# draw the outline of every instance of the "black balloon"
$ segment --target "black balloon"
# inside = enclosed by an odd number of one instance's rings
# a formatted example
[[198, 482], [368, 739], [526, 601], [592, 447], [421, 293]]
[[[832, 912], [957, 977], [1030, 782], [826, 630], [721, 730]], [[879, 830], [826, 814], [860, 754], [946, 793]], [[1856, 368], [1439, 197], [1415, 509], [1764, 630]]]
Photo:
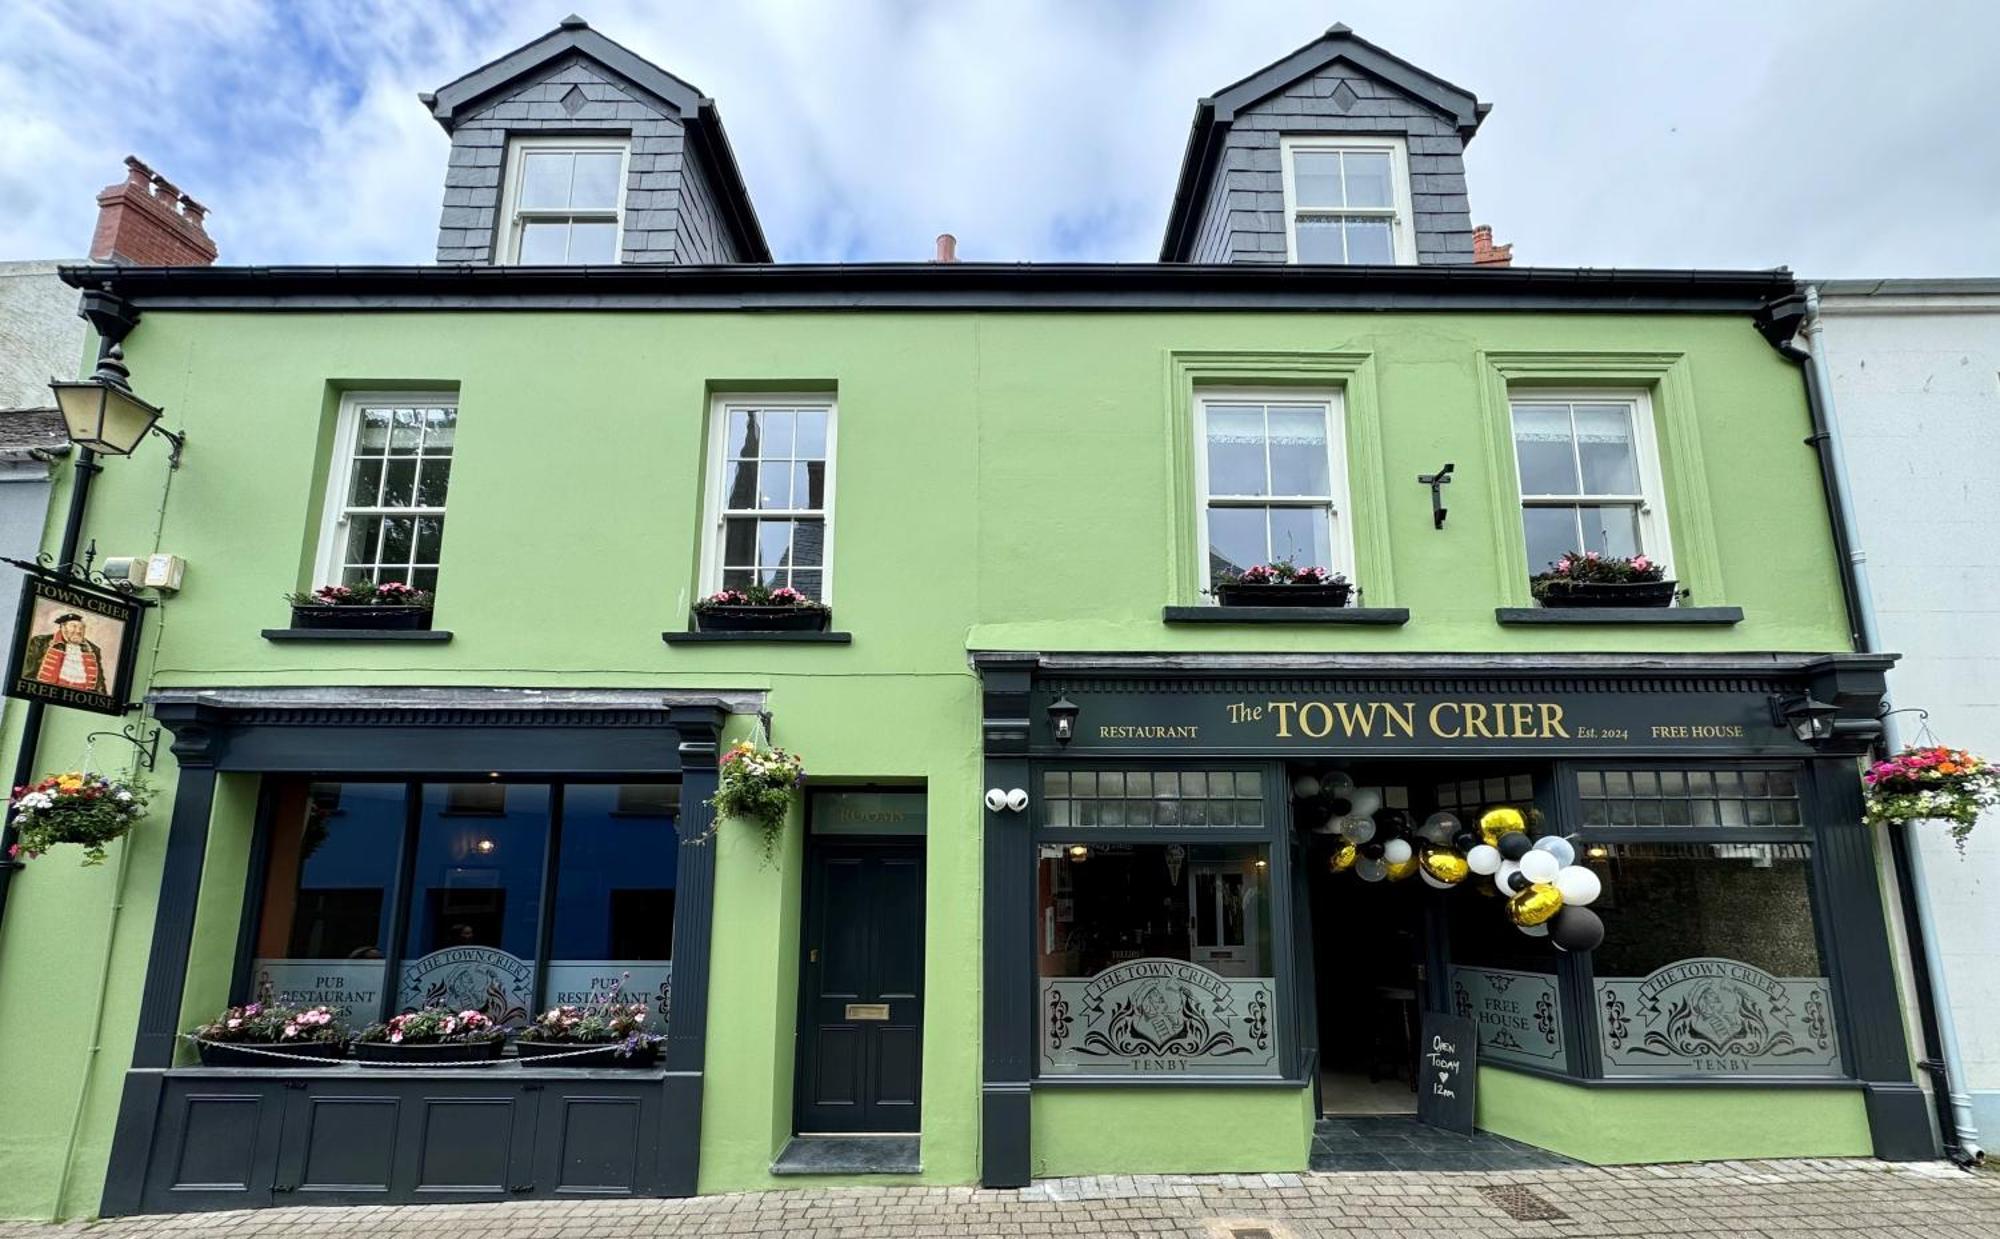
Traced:
[[1370, 840], [1370, 842], [1360, 845], [1360, 850], [1363, 855], [1371, 859], [1379, 859], [1384, 855], [1384, 842]]
[[1348, 798], [1335, 796], [1326, 801], [1329, 815], [1335, 817], [1346, 817], [1351, 813], [1352, 803]]
[[1515, 831], [1502, 835], [1496, 845], [1504, 859], [1518, 861], [1532, 849], [1534, 843], [1526, 833]]
[[1565, 906], [1549, 921], [1549, 937], [1554, 944], [1568, 951], [1586, 951], [1594, 949], [1604, 940], [1605, 930], [1602, 919], [1588, 907]]
[[1468, 852], [1481, 842], [1481, 836], [1474, 830], [1462, 830], [1453, 837], [1453, 846], [1461, 853]]
[[1525, 890], [1532, 884], [1525, 875], [1517, 871], [1508, 874], [1506, 880], [1510, 891], [1516, 893]]

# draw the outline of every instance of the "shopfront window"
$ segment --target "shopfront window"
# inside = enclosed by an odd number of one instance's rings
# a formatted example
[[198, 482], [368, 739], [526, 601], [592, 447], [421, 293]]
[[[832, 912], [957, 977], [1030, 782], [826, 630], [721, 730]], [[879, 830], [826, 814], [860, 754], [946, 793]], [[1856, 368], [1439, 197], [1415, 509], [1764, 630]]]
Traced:
[[391, 908], [399, 847], [406, 821], [403, 784], [291, 783], [282, 788], [274, 800], [268, 847], [268, 874], [252, 964], [252, 996], [277, 1003], [333, 1006], [347, 1019], [372, 1020], [382, 1001], [384, 959], [392, 931]]
[[[520, 1024], [546, 1005], [601, 1002], [615, 990], [651, 1005], [664, 1031], [671, 966], [677, 855], [678, 783], [536, 785], [495, 781], [460, 783], [278, 783], [274, 785], [249, 997], [335, 1005], [350, 1023], [365, 1024], [395, 1010], [437, 1004], [478, 1009], [505, 1023]], [[389, 956], [397, 958], [393, 985], [383, 972]], [[539, 956], [543, 941], [551, 945], [545, 967]]]
[[586, 1005], [619, 993], [629, 1001], [645, 1001], [662, 1021], [669, 1011], [677, 848], [675, 827], [680, 791], [678, 784], [629, 784], [625, 785], [571, 785], [565, 791], [546, 1003]]
[[1281, 1073], [1275, 925], [1282, 923], [1261, 771], [1062, 770], [1044, 772], [1038, 861], [1038, 981], [1042, 1004], [1040, 1070], [1042, 1076], [1271, 1075]]
[[[1592, 954], [1603, 1071], [1608, 1076], [1768, 1075], [1838, 1076], [1843, 1064], [1832, 1014], [1832, 995], [1814, 912], [1811, 846], [1802, 827], [1797, 773], [1791, 770], [1716, 768], [1582, 771], [1577, 778], [1587, 826], [1580, 859], [1598, 872], [1604, 889], [1592, 907], [1605, 923], [1606, 939]], [[1620, 838], [1621, 825], [1649, 832], [1643, 839]]]

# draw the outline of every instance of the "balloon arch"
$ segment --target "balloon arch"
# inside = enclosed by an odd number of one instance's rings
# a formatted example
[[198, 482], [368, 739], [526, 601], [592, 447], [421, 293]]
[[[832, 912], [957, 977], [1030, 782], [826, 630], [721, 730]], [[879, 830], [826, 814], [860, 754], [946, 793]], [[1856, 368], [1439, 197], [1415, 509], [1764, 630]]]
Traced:
[[1306, 774], [1294, 778], [1291, 790], [1305, 821], [1326, 813], [1312, 833], [1338, 837], [1327, 863], [1333, 873], [1351, 872], [1364, 882], [1399, 881], [1415, 876], [1435, 889], [1456, 888], [1471, 878], [1489, 878], [1506, 901], [1506, 916], [1524, 935], [1546, 938], [1559, 949], [1582, 952], [1598, 946], [1606, 935], [1601, 918], [1588, 907], [1601, 894], [1601, 880], [1593, 870], [1577, 863], [1576, 849], [1568, 840], [1555, 836], [1531, 839], [1522, 810], [1505, 806], [1488, 809], [1472, 827], [1447, 810], [1433, 813], [1418, 826], [1408, 811], [1384, 806], [1379, 792], [1358, 786], [1346, 772], [1334, 771], [1321, 776]]

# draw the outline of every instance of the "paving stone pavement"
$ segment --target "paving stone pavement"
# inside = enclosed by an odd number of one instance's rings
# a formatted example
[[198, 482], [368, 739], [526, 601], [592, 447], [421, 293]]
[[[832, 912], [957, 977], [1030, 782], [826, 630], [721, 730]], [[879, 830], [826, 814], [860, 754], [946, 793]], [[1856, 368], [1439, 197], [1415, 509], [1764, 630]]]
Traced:
[[[1578, 1239], [1658, 1235], [1774, 1239], [1808, 1236], [1866, 1236], [1870, 1239], [1992, 1239], [2000, 1234], [2000, 1175], [1965, 1172], [1937, 1163], [1893, 1164], [1850, 1159], [1607, 1168], [1579, 1167], [1510, 1171], [1108, 1177], [1043, 1181], [1019, 1191], [919, 1187], [791, 1190], [677, 1200], [527, 1201], [498, 1204], [292, 1209], [173, 1215], [58, 1225], [0, 1221], [0, 1239], [148, 1239], [453, 1235], [497, 1239], [638, 1239], [642, 1237], [782, 1236], [786, 1239], [919, 1239], [930, 1236], [1133, 1236], [1220, 1239], [1328, 1239], [1427, 1239], [1431, 1236]], [[1480, 1187], [1520, 1186], [1568, 1215], [1555, 1221], [1516, 1221]]]

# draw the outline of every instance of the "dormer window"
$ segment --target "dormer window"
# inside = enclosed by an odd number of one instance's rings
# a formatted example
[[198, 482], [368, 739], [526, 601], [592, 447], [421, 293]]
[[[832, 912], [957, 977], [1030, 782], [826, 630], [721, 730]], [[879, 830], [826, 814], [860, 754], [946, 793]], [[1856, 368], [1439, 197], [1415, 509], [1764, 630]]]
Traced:
[[522, 265], [611, 264], [619, 259], [627, 143], [619, 138], [515, 138], [510, 145], [505, 191], [504, 234], [501, 251], [509, 262]]
[[1287, 258], [1292, 263], [1363, 265], [1411, 264], [1415, 262], [1406, 143], [1402, 138], [1287, 136], [1282, 142]]

